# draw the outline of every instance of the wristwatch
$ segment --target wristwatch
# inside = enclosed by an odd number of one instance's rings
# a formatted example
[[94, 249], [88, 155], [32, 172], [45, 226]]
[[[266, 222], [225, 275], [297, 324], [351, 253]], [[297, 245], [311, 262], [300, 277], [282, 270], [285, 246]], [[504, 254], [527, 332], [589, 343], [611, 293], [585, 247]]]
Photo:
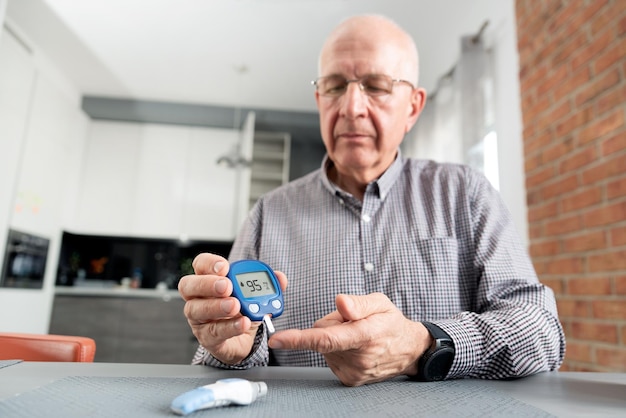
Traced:
[[435, 324], [428, 322], [422, 322], [434, 339], [433, 343], [420, 358], [418, 361], [418, 367], [417, 380], [426, 381], [436, 381], [445, 379], [451, 367], [455, 354], [455, 349], [453, 341], [449, 335]]

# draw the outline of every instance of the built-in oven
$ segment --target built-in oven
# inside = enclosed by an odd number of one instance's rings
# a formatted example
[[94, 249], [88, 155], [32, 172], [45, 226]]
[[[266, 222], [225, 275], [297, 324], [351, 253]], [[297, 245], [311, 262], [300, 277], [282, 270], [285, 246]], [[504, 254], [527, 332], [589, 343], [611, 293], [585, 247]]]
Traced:
[[2, 275], [0, 278], [0, 287], [21, 288], [42, 289], [44, 278], [49, 245], [49, 239], [39, 236], [10, 229], [8, 233], [7, 243], [2, 268]]

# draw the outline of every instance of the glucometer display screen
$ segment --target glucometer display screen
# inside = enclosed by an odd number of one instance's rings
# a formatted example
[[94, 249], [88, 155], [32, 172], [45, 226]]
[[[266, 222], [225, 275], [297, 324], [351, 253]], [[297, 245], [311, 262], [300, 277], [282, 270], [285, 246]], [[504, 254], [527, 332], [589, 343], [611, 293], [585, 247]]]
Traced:
[[276, 294], [277, 292], [268, 273], [264, 271], [260, 271], [258, 272], [242, 273], [236, 274], [236, 278], [242, 293], [245, 298], [251, 298]]

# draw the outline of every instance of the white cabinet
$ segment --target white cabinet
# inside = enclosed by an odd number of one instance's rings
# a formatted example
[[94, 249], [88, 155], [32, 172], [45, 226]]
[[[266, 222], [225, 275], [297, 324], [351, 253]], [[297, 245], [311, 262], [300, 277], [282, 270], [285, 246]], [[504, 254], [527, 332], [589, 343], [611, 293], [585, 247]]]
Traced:
[[39, 289], [0, 288], [0, 328], [7, 331], [47, 333], [52, 299], [52, 292], [56, 271], [61, 228], [66, 217], [67, 203], [74, 199], [76, 176], [82, 157], [82, 149], [89, 119], [80, 110], [80, 97], [77, 90], [59, 74], [57, 69], [40, 55], [35, 48], [27, 49], [5, 29], [0, 39], [0, 222], [2, 228], [0, 249], [4, 250], [6, 239], [6, 229], [11, 228], [46, 238], [50, 241], [43, 288]]
[[0, 226], [0, 254], [4, 254], [4, 248], [6, 241], [7, 226], [14, 209], [14, 196], [16, 184], [16, 174], [18, 170], [26, 129], [26, 125], [35, 77], [35, 67], [28, 51], [21, 46], [8, 31], [2, 30], [0, 34]]
[[217, 158], [238, 144], [240, 132], [233, 130], [166, 125], [94, 121], [88, 142], [80, 194], [76, 211], [76, 221], [72, 226], [74, 232], [90, 234], [200, 240], [234, 240], [237, 187], [235, 183], [235, 171], [216, 165]]
[[80, 232], [107, 235], [125, 235], [130, 232], [135, 201], [135, 186], [137, 175], [137, 163], [139, 156], [142, 126], [137, 124], [125, 123], [92, 121], [86, 144], [74, 221], [67, 227]]
[[238, 200], [237, 174], [235, 170], [217, 164], [218, 157], [227, 153], [238, 144], [240, 133], [236, 130], [195, 128], [191, 130], [191, 136], [187, 166], [187, 177], [184, 203], [182, 235], [190, 239], [208, 239], [229, 241], [233, 240], [238, 228], [237, 210]]
[[187, 159], [190, 136], [189, 129], [170, 125], [147, 124], [142, 126], [139, 154], [136, 163], [136, 172], [134, 194], [129, 199], [129, 203], [135, 203], [129, 207], [132, 222], [130, 230], [132, 235], [143, 237], [178, 237], [181, 232], [181, 219], [183, 208], [186, 204], [185, 199], [186, 173], [188, 166]]
[[74, 194], [75, 174], [82, 158], [82, 150], [88, 122], [87, 117], [80, 111], [77, 100], [66, 97], [60, 89], [41, 74], [37, 79], [29, 117], [29, 122], [26, 134], [17, 183], [13, 213], [9, 224], [16, 229], [55, 237], [61, 229], [64, 217], [65, 203]]

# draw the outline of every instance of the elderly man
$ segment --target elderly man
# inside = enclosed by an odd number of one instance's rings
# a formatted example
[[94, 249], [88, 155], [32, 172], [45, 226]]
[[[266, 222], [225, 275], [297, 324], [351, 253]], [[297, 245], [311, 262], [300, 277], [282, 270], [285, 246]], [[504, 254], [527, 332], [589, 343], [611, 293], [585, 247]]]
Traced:
[[418, 53], [412, 38], [385, 17], [367, 15], [346, 19], [330, 35], [321, 50], [315, 96], [320, 115], [321, 131], [327, 154], [320, 169], [265, 195], [253, 208], [233, 246], [229, 260], [260, 259], [274, 268], [284, 290], [285, 312], [274, 321], [278, 332], [269, 339], [265, 327], [241, 315], [239, 301], [232, 297], [232, 284], [225, 278], [230, 264], [218, 255], [200, 254], [193, 262], [195, 274], [182, 278], [178, 289], [186, 301], [185, 314], [200, 345], [193, 363], [232, 368], [245, 368], [270, 364], [298, 366], [329, 366], [345, 385], [362, 385], [405, 374], [424, 381], [465, 377], [502, 378], [522, 376], [558, 368], [563, 358], [565, 344], [552, 291], [540, 284], [500, 197], [482, 176], [465, 166], [404, 159], [398, 149], [406, 133], [413, 127], [426, 101], [426, 92], [418, 86]]

